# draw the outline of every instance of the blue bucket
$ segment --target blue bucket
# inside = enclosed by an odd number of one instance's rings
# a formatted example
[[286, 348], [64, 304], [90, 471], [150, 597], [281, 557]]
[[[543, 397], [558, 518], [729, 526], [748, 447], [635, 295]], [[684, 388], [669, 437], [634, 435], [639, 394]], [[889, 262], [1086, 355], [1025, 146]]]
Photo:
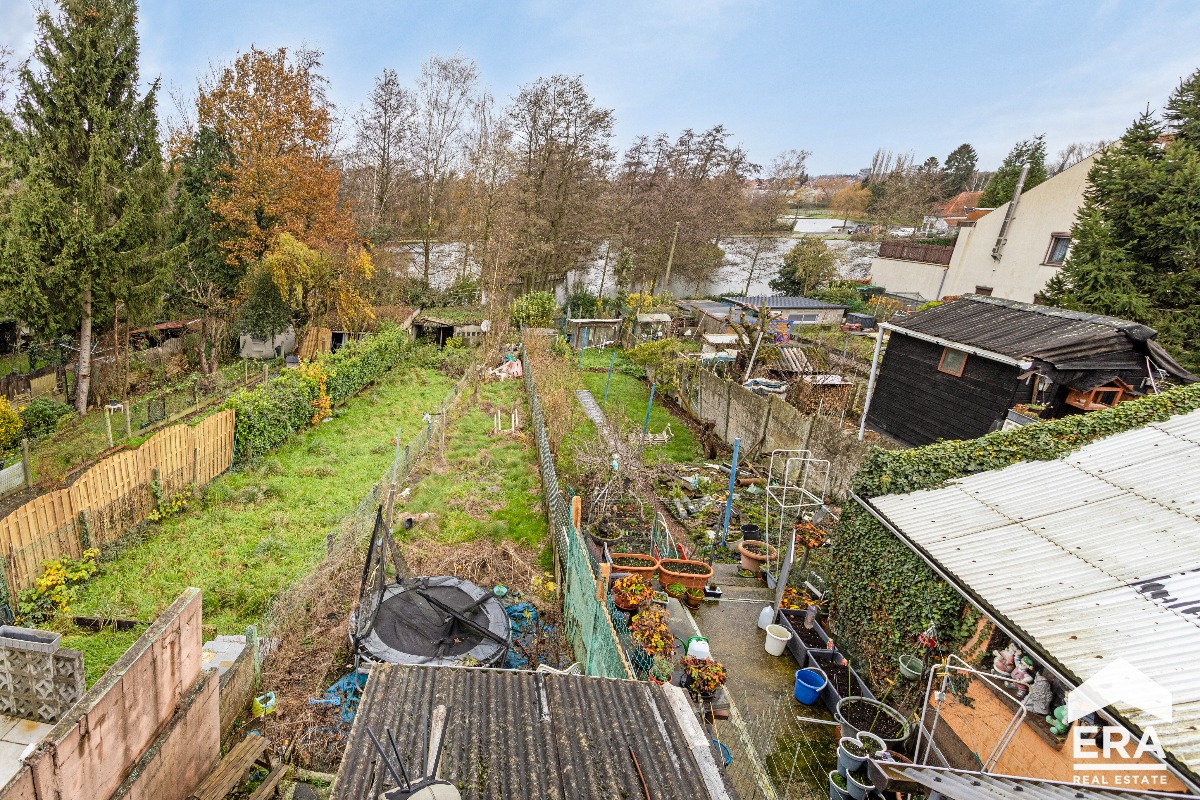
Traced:
[[728, 747], [723, 743], [716, 739], [712, 739], [713, 743], [716, 746], [720, 753], [720, 757], [722, 760], [723, 766], [728, 767], [732, 761], [732, 756]]
[[827, 684], [827, 677], [821, 670], [814, 668], [796, 670], [794, 695], [796, 700], [806, 705], [812, 705], [816, 703], [821, 692]]

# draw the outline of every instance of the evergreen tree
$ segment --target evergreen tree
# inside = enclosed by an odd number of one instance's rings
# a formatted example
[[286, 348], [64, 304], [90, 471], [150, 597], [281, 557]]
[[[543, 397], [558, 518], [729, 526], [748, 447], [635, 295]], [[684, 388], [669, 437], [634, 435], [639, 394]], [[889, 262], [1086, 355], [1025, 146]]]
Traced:
[[137, 297], [153, 299], [160, 291], [159, 224], [166, 183], [157, 136], [156, 81], [145, 95], [140, 95], [135, 0], [60, 0], [58, 13], [43, 9], [38, 16], [38, 37], [30, 61], [20, 69], [14, 119], [4, 141], [20, 188], [12, 198], [0, 259], [0, 283], [8, 308], [47, 336], [78, 329], [79, 349], [76, 377], [76, 409], [87, 410], [94, 325], [102, 323], [118, 301], [130, 303]]
[[809, 296], [816, 290], [828, 282], [836, 273], [837, 263], [835, 257], [822, 238], [814, 236], [804, 236], [786, 255], [777, 276], [768, 282], [772, 291], [784, 296]]
[[1018, 142], [1012, 149], [988, 182], [979, 201], [979, 206], [985, 208], [996, 208], [1011, 200], [1023, 165], [1028, 162], [1031, 166], [1023, 187], [1024, 192], [1045, 181], [1048, 176], [1046, 164], [1046, 147], [1043, 134], [1031, 139]]
[[1157, 329], [1160, 341], [1191, 371], [1200, 370], [1200, 70], [1175, 90], [1160, 120], [1144, 112], [1115, 145], [1099, 154], [1088, 175], [1089, 187], [1072, 231], [1072, 249], [1062, 271], [1049, 283], [1045, 296], [1053, 305], [1132, 319]]
[[951, 198], [963, 191], [968, 191], [976, 172], [978, 159], [976, 150], [968, 143], [964, 143], [953, 150], [946, 158], [942, 178], [941, 191], [943, 198]]

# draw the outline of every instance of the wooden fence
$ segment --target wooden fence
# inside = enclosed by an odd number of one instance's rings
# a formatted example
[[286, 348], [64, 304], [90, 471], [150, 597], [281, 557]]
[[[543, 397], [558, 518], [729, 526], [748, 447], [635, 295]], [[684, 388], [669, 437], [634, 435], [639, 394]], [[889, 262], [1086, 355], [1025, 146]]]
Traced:
[[11, 401], [20, 396], [28, 396], [32, 398], [56, 394], [60, 382], [65, 389], [66, 383], [66, 369], [61, 365], [44, 367], [26, 374], [13, 373], [8, 375], [0, 376], [0, 393]]
[[234, 410], [228, 409], [208, 417], [195, 426], [175, 425], [157, 432], [137, 448], [118, 452], [93, 465], [68, 487], [42, 495], [0, 519], [0, 553], [4, 557], [9, 596], [14, 601], [20, 590], [32, 587], [41, 574], [43, 561], [66, 555], [77, 558], [86, 547], [112, 542], [155, 509], [156, 499], [151, 484], [157, 477], [161, 490], [159, 496], [166, 500], [185, 489], [189, 484], [204, 485], [229, 468], [233, 458]]
[[902, 240], [888, 240], [880, 244], [879, 257], [913, 261], [949, 266], [954, 249], [952, 245], [939, 245], [923, 244]]

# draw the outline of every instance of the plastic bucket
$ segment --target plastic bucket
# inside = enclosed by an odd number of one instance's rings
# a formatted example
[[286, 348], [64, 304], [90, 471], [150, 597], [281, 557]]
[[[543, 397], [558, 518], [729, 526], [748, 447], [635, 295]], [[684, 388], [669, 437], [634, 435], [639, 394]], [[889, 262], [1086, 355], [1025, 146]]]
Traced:
[[898, 661], [900, 674], [904, 679], [912, 681], [918, 680], [924, 673], [925, 667], [920, 658], [911, 654], [900, 655]]
[[723, 743], [716, 739], [713, 739], [713, 744], [719, 751], [723, 766], [728, 767], [732, 761], [732, 756], [728, 747]]
[[695, 636], [688, 639], [685, 648], [686, 655], [692, 657], [703, 659], [711, 658], [711, 653], [709, 643], [706, 638], [699, 636]]
[[791, 637], [791, 632], [779, 625], [775, 624], [766, 625], [766, 638], [765, 649], [767, 653], [773, 656], [781, 656], [785, 650], [787, 642]]
[[[835, 781], [835, 776], [840, 775], [836, 769], [828, 773], [829, 785], [830, 792], [829, 795], [830, 800], [845, 800], [850, 797], [848, 792], [838, 787]], [[842, 776], [843, 781], [846, 779]]]
[[762, 531], [760, 527], [755, 524], [746, 524], [741, 526], [742, 538], [747, 541], [762, 541]]
[[816, 703], [821, 692], [827, 684], [827, 678], [823, 672], [814, 668], [796, 670], [794, 694], [795, 699], [805, 705], [812, 705]]
[[[842, 737], [839, 741], [837, 751], [837, 770], [844, 776], [855, 770], [859, 769], [867, 760], [868, 754], [862, 742], [855, 737]], [[855, 747], [863, 753], [860, 755], [852, 751], [849, 747]]]

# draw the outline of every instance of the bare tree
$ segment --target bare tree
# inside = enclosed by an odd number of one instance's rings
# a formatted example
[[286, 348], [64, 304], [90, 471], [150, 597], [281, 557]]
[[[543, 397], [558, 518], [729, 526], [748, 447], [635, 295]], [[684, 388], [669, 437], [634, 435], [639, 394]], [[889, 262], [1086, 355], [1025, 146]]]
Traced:
[[505, 116], [496, 114], [492, 97], [486, 93], [475, 103], [465, 147], [464, 172], [460, 185], [463, 211], [464, 271], [471, 260], [479, 267], [482, 284], [493, 298], [498, 298], [499, 291], [507, 285], [511, 276], [507, 275], [502, 251], [497, 242], [506, 232], [511, 220], [512, 186], [514, 159], [511, 147], [512, 131]]
[[746, 214], [747, 226], [754, 239], [754, 245], [742, 295], [748, 295], [760, 256], [765, 249], [779, 237], [779, 232], [775, 229], [779, 218], [787, 212], [789, 200], [793, 192], [804, 182], [806, 161], [811, 152], [791, 149], [777, 156], [772, 162], [768, 174], [746, 204]]
[[1111, 142], [1106, 139], [1092, 142], [1073, 142], [1059, 152], [1056, 158], [1047, 162], [1048, 171], [1051, 176], [1057, 174], [1082, 161], [1093, 154], [1107, 147]]
[[394, 225], [403, 172], [405, 151], [409, 136], [415, 104], [411, 93], [402, 86], [394, 69], [385, 69], [375, 78], [373, 89], [355, 117], [355, 146], [352, 163], [365, 205], [360, 200], [359, 211], [364, 217], [365, 227], [386, 236]]
[[461, 141], [467, 119], [477, 103], [478, 69], [472, 60], [459, 56], [447, 58], [432, 56], [423, 66], [416, 83], [413, 124], [408, 140], [407, 161], [415, 181], [413, 231], [421, 242], [423, 282], [429, 284], [432, 249], [450, 216], [450, 184], [462, 155]]

